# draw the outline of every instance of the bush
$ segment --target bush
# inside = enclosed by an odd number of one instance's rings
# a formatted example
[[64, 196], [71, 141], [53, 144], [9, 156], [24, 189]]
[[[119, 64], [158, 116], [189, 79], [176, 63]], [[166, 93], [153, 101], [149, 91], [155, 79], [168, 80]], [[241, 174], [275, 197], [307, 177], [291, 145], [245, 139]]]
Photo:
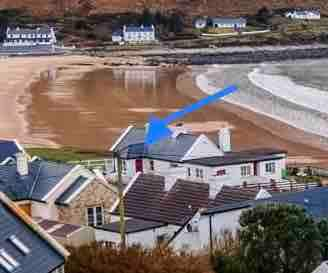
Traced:
[[144, 249], [140, 247], [130, 247], [123, 250], [114, 247], [104, 246], [99, 243], [88, 246], [84, 246], [77, 248], [73, 248], [69, 249], [71, 255], [65, 267], [65, 272], [68, 273], [125, 273], [204, 273], [211, 272], [211, 270], [207, 256], [198, 255], [194, 255], [187, 253], [182, 253], [178, 254], [170, 249], [157, 248], [152, 250]]

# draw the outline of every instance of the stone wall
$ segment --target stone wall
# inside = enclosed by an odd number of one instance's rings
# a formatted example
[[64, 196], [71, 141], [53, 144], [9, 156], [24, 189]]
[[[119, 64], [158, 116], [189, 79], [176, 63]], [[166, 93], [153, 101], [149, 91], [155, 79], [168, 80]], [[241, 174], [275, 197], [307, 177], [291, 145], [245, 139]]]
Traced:
[[[59, 221], [69, 223], [81, 225], [87, 225], [87, 214], [86, 209], [89, 207], [94, 207], [99, 206], [103, 207], [103, 211], [109, 211], [111, 207], [115, 201], [117, 196], [116, 192], [108, 185], [101, 181], [95, 179], [73, 200], [72, 200], [69, 206], [58, 206]], [[109, 222], [110, 215], [108, 213], [104, 213], [105, 219], [105, 223]]]

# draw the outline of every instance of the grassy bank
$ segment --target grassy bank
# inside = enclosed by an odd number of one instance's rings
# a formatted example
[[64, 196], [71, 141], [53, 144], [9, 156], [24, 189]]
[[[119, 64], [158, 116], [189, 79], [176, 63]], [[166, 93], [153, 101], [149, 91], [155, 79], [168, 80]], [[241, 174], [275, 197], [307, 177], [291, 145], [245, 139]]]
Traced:
[[84, 151], [72, 148], [63, 148], [59, 149], [47, 148], [26, 148], [27, 152], [33, 157], [33, 156], [37, 156], [43, 159], [51, 161], [61, 162], [80, 161], [85, 160], [100, 159], [105, 157], [109, 155], [104, 151], [105, 152], [97, 151]]

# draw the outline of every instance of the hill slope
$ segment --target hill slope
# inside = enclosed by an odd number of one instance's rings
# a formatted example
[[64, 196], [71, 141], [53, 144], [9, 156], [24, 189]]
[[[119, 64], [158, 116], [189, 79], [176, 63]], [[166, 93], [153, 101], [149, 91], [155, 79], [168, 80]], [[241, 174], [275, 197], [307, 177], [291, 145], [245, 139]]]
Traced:
[[99, 13], [105, 12], [114, 13], [132, 11], [140, 11], [147, 7], [152, 9], [164, 11], [167, 10], [179, 10], [184, 12], [189, 15], [221, 15], [232, 16], [250, 14], [254, 13], [260, 8], [264, 6], [271, 8], [280, 8], [300, 6], [301, 7], [320, 7], [323, 13], [328, 13], [328, 0], [0, 0], [0, 8], [26, 8], [35, 15], [46, 15], [61, 14], [66, 10], [78, 9], [87, 2], [89, 6], [93, 6], [92, 13]]

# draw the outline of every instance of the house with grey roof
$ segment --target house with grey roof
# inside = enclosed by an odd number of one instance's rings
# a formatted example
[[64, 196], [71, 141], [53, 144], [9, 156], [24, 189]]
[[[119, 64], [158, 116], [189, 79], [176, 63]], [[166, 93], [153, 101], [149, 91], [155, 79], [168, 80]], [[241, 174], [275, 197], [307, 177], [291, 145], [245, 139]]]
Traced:
[[4, 194], [0, 192], [0, 273], [9, 273], [13, 272], [28, 273], [34, 272], [41, 273], [51, 273], [64, 272], [64, 264], [69, 255], [67, 251], [35, 222], [25, 214], [21, 212], [20, 208], [16, 205]]
[[97, 178], [95, 174], [84, 167], [80, 165], [74, 165], [47, 161], [39, 159], [29, 160], [25, 154], [20, 153], [16, 155], [17, 160], [9, 164], [0, 165], [0, 191], [3, 192], [24, 210], [29, 216], [80, 225], [88, 225], [92, 226], [106, 223], [106, 215], [105, 211], [111, 207], [116, 198], [116, 192], [108, 183]]
[[[145, 145], [144, 140], [147, 129], [130, 126], [124, 131], [111, 148], [111, 152], [117, 153], [119, 152], [122, 159], [123, 171], [123, 181], [128, 182], [136, 173], [141, 172], [161, 175], [175, 180], [179, 178], [191, 181], [202, 182], [216, 185], [219, 190], [222, 185], [242, 185], [246, 183], [261, 183], [273, 180], [281, 182], [283, 173], [286, 167], [286, 152], [278, 149], [265, 148], [234, 152], [231, 149], [230, 129], [226, 128], [220, 129], [217, 136], [217, 141], [213, 141], [204, 134], [197, 135], [186, 132], [183, 128], [174, 128], [175, 132], [172, 136], [150, 145]], [[107, 176], [114, 178], [117, 174], [115, 166]]]
[[124, 25], [122, 29], [122, 30], [115, 31], [112, 35], [112, 41], [120, 43], [120, 42], [133, 43], [152, 43], [156, 41], [155, 29], [155, 25], [147, 26], [142, 25], [138, 26], [130, 26]]
[[239, 17], [241, 18], [225, 17], [213, 17], [215, 18], [210, 18], [209, 22], [209, 26], [215, 28], [227, 28], [238, 29], [245, 28], [247, 23], [247, 21], [245, 18]]
[[291, 9], [286, 12], [284, 14], [286, 18], [294, 19], [299, 20], [320, 20], [321, 18], [320, 8], [296, 8], [295, 9]]
[[[139, 244], [145, 247], [153, 247], [160, 243], [170, 244], [174, 248], [179, 249], [187, 247], [194, 249], [200, 249], [202, 246], [201, 239], [206, 236], [199, 231], [199, 222], [201, 218], [202, 211], [214, 207], [233, 204], [238, 202], [272, 197], [270, 193], [264, 189], [259, 188], [255, 189], [244, 189], [227, 186], [223, 186], [221, 190], [214, 195], [210, 184], [198, 182], [188, 181], [180, 179], [173, 181], [162, 176], [138, 173], [125, 189], [123, 194], [125, 209], [126, 240], [128, 245]], [[119, 203], [117, 200], [111, 210], [112, 217], [110, 223], [96, 228], [96, 240], [119, 244], [120, 240]]]
[[3, 47], [19, 47], [44, 46], [54, 46], [57, 42], [55, 33], [53, 28], [48, 26], [41, 26], [43, 27], [31, 28], [19, 28], [21, 27], [12, 28], [8, 27], [6, 32], [6, 36], [3, 43]]
[[25, 150], [24, 149], [17, 140], [1, 140], [0, 138], [0, 165], [6, 164], [11, 161], [15, 161], [16, 154], [21, 152], [26, 154], [28, 156]]

